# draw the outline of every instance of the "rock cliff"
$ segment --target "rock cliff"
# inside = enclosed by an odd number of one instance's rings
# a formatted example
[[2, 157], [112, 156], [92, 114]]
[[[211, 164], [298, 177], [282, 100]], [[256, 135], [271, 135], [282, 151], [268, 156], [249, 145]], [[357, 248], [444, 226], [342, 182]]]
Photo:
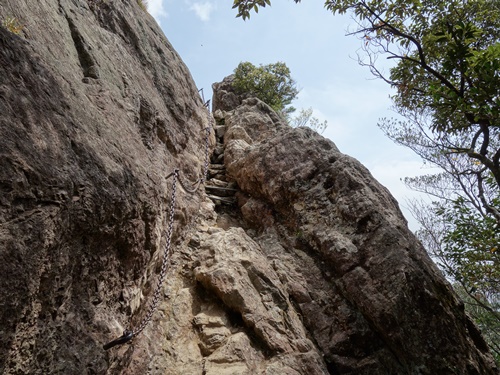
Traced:
[[[208, 115], [188, 70], [152, 18], [134, 1], [42, 0], [38, 2], [10, 0], [0, 2], [0, 19], [16, 18], [23, 27], [20, 35], [15, 35], [3, 27], [0, 31], [0, 232], [0, 374], [85, 374], [120, 373], [124, 367], [144, 375], [142, 367], [133, 364], [138, 356], [133, 350], [123, 353], [103, 351], [102, 344], [122, 332], [131, 316], [134, 324], [143, 316], [164, 245], [171, 180], [165, 177], [178, 167], [186, 180], [195, 180], [201, 172]], [[204, 199], [200, 192], [193, 195], [178, 194], [174, 240], [180, 244]], [[145, 334], [151, 343], [160, 341], [161, 333], [151, 326]]]
[[[268, 106], [256, 99], [239, 97], [232, 91], [230, 79], [214, 85], [214, 118], [207, 113], [189, 72], [151, 17], [133, 0], [39, 0], [36, 7], [27, 0], [9, 0], [0, 4], [0, 18], [14, 17], [24, 26], [19, 36], [0, 27], [0, 301], [0, 372], [4, 374], [298, 374], [495, 374], [499, 373], [481, 336], [449, 286], [409, 230], [392, 196], [355, 160], [341, 153], [332, 142], [307, 129], [290, 129]], [[177, 184], [171, 255], [157, 309], [143, 331], [128, 343], [104, 350], [102, 345], [120, 336], [126, 328], [135, 329], [148, 313], [166, 247], [173, 180], [171, 173], [177, 169], [183, 184]], [[207, 144], [213, 152], [206, 189], [190, 192], [189, 184], [203, 178]]]

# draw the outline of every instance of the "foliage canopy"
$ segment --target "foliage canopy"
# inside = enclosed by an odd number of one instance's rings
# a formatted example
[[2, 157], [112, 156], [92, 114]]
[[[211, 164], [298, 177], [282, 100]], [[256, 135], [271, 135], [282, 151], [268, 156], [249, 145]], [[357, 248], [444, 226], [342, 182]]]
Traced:
[[256, 66], [249, 62], [241, 62], [234, 71], [233, 87], [240, 93], [247, 93], [260, 99], [269, 105], [276, 111], [286, 116], [286, 115], [296, 110], [288, 105], [297, 97], [298, 93], [295, 82], [290, 75], [290, 69], [282, 62], [271, 64]]

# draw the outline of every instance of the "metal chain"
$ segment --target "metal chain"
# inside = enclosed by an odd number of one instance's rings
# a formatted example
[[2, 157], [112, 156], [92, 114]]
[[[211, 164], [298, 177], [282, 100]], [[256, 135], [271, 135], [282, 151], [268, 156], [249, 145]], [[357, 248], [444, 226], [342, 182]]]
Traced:
[[[153, 297], [146, 315], [136, 330], [129, 329], [125, 329], [122, 336], [104, 345], [103, 348], [106, 350], [118, 345], [126, 343], [142, 332], [151, 320], [153, 315], [157, 308], [162, 285], [165, 277], [171, 252], [171, 240], [173, 231], [175, 207], [176, 195], [176, 187], [179, 174], [179, 170], [175, 168], [174, 172], [167, 176], [167, 180], [171, 176], [173, 176], [171, 200], [170, 201], [169, 220], [166, 237], [166, 244], [163, 256], [161, 268], [156, 288], [154, 292]], [[131, 325], [129, 321], [129, 326]]]
[[195, 188], [189, 188], [181, 181], [179, 169], [175, 169], [173, 173], [169, 174], [166, 178], [167, 179], [173, 176], [172, 189], [169, 214], [169, 220], [166, 237], [166, 244], [163, 256], [161, 269], [156, 287], [147, 313], [136, 330], [130, 329], [126, 329], [121, 337], [103, 346], [105, 350], [109, 349], [117, 345], [123, 344], [131, 340], [142, 332], [151, 320], [153, 315], [157, 308], [162, 287], [172, 252], [171, 249], [171, 241], [173, 233], [177, 180], [183, 188], [183, 189], [190, 193], [194, 193], [198, 190], [199, 186], [205, 182], [207, 178], [209, 162], [209, 141], [210, 131], [212, 127], [212, 118], [208, 109], [209, 101], [205, 105], [209, 118], [209, 126], [205, 129], [206, 133], [205, 142], [205, 159], [204, 163], [203, 176], [194, 183]]
[[[157, 284], [148, 312], [139, 326], [133, 333], [133, 336], [136, 336], [144, 330], [144, 329], [151, 320], [154, 313], [156, 311], [162, 286], [165, 278], [168, 265], [168, 261], [171, 255], [171, 240], [173, 231], [175, 210], [176, 192], [176, 185], [179, 174], [179, 170], [175, 169], [173, 173], [172, 189], [170, 209], [169, 220], [166, 237], [166, 243], [160, 272]], [[132, 330], [126, 330], [130, 332]]]

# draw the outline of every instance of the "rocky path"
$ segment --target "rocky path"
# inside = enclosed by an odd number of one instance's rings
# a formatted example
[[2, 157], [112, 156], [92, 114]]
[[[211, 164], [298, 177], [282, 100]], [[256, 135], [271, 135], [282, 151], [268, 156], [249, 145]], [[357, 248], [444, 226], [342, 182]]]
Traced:
[[205, 186], [206, 192], [208, 196], [217, 206], [224, 205], [234, 205], [236, 201], [235, 195], [238, 190], [236, 182], [227, 177], [224, 162], [224, 138], [226, 127], [220, 118], [215, 127], [216, 145], [213, 153], [211, 157], [208, 171], [207, 182]]

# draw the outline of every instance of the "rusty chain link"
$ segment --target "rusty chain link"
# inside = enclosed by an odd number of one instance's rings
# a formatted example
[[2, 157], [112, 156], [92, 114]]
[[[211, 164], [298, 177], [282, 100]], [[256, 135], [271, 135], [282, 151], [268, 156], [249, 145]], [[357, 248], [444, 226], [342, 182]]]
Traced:
[[157, 309], [162, 286], [165, 278], [169, 263], [169, 260], [172, 254], [171, 245], [174, 223], [176, 195], [177, 191], [177, 181], [183, 189], [189, 193], [195, 193], [201, 185], [205, 183], [207, 179], [209, 163], [209, 138], [212, 125], [212, 117], [208, 109], [209, 101], [204, 104], [208, 114], [209, 124], [205, 129], [206, 134], [205, 139], [205, 158], [203, 168], [203, 174], [198, 180], [193, 183], [191, 188], [184, 184], [181, 178], [179, 169], [176, 169], [165, 178], [167, 179], [173, 176], [171, 197], [170, 201], [169, 218], [166, 236], [166, 243], [163, 255], [161, 268], [156, 287], [154, 291], [152, 299], [149, 306], [148, 311], [136, 329], [134, 330], [130, 328], [131, 325], [129, 321], [129, 328], [125, 329], [122, 336], [104, 345], [103, 348], [107, 350], [115, 346], [128, 342], [143, 331], [152, 319], [154, 313]]

